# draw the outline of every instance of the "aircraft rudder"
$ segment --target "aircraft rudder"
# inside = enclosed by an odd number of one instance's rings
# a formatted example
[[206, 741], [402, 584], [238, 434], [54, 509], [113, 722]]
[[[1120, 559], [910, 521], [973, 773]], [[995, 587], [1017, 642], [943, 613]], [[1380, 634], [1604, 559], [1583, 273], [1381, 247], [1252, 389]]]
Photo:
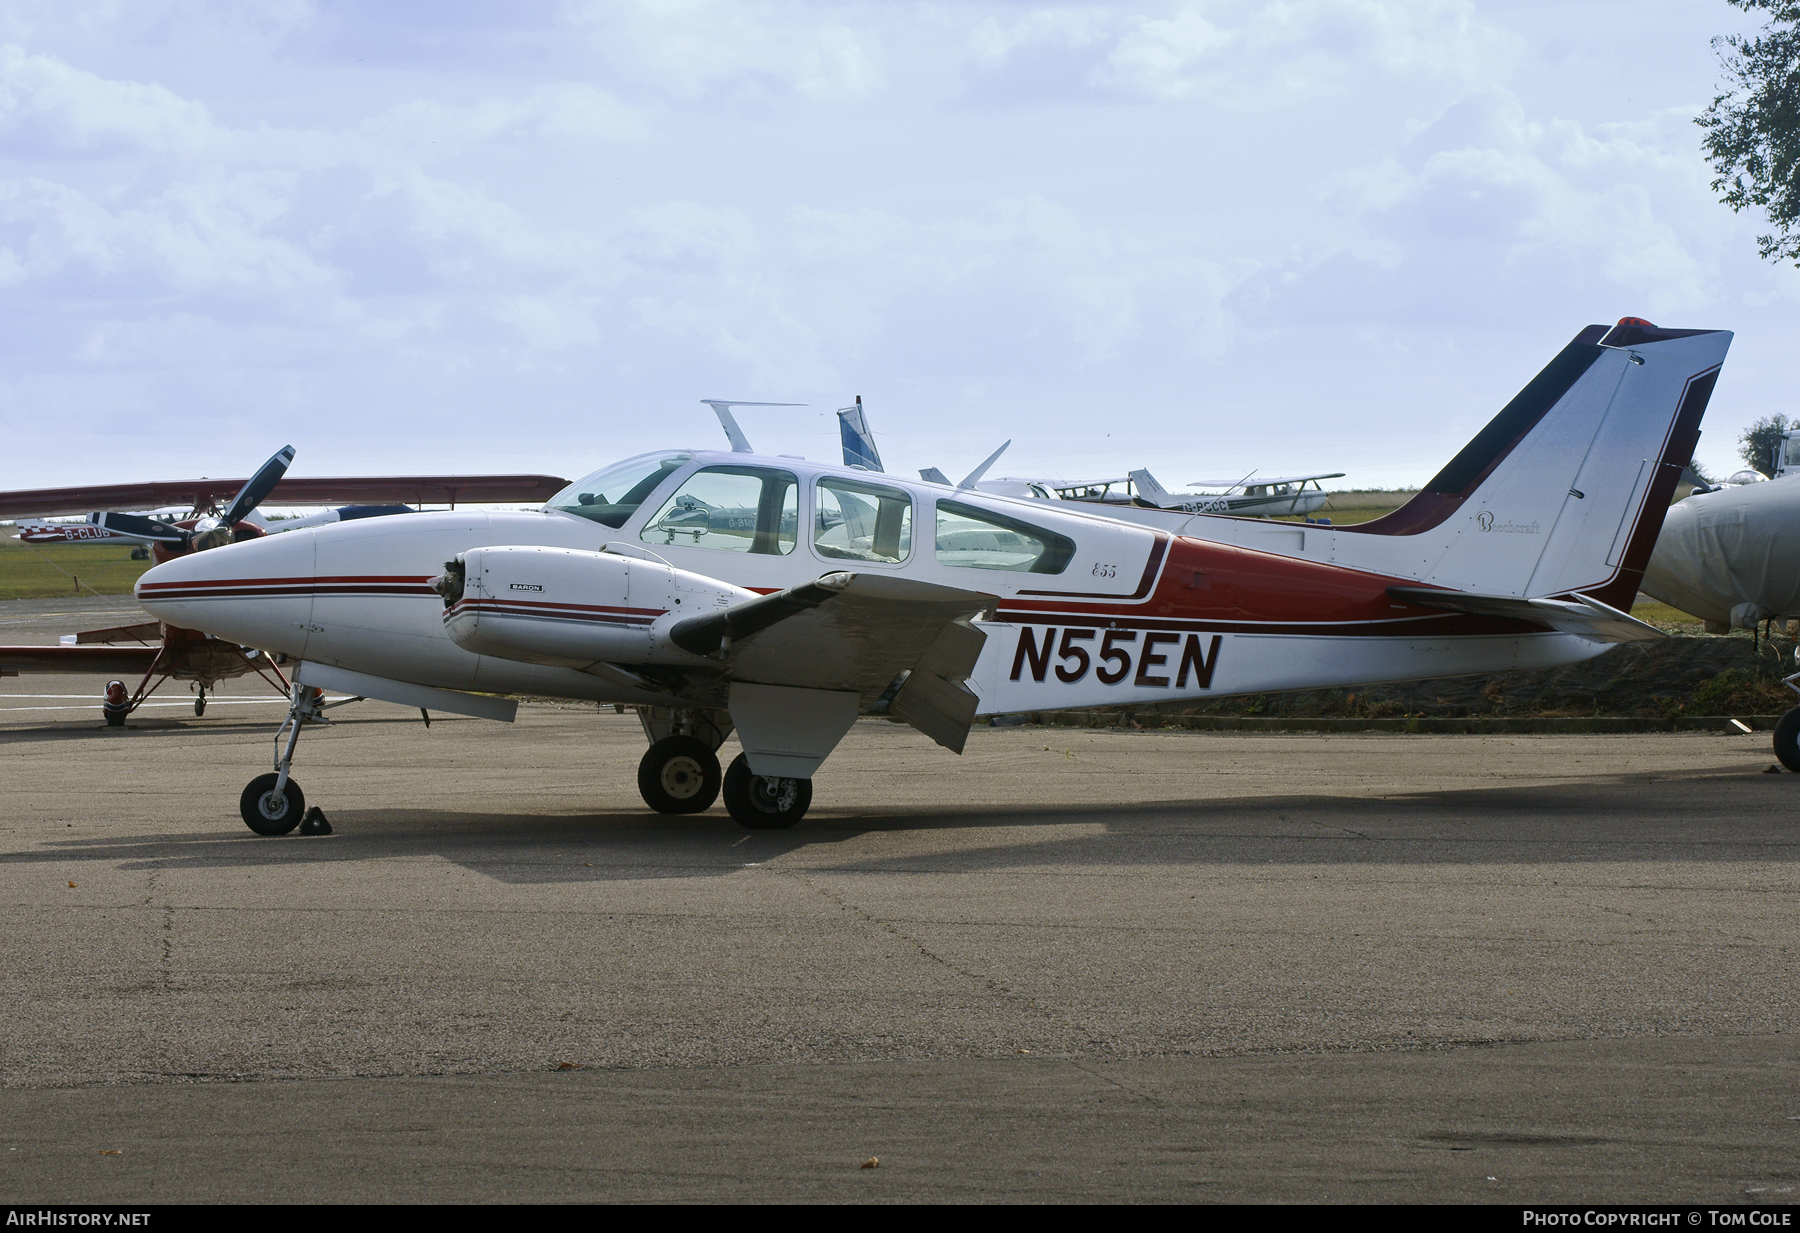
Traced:
[[[1583, 592], [1604, 603], [1629, 612], [1686, 466], [1690, 466], [1700, 437], [1700, 425], [1720, 375], [1724, 356], [1734, 335], [1727, 331], [1710, 331], [1718, 347], [1716, 360], [1686, 378], [1668, 436], [1638, 508], [1627, 515], [1632, 521], [1616, 561], [1617, 573], [1604, 585]], [[1703, 354], [1692, 362], [1705, 363], [1710, 357]]]

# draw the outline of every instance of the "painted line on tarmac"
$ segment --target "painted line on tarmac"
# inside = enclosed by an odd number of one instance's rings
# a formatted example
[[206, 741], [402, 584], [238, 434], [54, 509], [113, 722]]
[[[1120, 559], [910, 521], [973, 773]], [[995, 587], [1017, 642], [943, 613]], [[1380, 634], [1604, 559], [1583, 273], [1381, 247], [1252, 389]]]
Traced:
[[[0, 707], [0, 714], [15, 712], [71, 711], [89, 711], [101, 707], [98, 702], [82, 706], [48, 706]], [[209, 709], [216, 705], [287, 705], [288, 700], [279, 696], [266, 699], [222, 699], [209, 697], [206, 702]], [[191, 708], [193, 704], [191, 700], [146, 702], [139, 705], [135, 710], [176, 707]], [[326, 698], [327, 703], [333, 699]]]

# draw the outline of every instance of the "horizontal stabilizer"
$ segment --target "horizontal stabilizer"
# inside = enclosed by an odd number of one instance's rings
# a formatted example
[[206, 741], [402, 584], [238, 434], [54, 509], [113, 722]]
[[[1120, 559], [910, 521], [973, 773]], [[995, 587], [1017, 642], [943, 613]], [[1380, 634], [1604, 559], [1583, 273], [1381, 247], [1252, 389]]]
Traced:
[[1570, 600], [1483, 595], [1424, 587], [1396, 586], [1386, 589], [1390, 596], [1410, 603], [1462, 613], [1530, 621], [1596, 642], [1615, 643], [1652, 640], [1667, 637], [1662, 631], [1615, 608], [1578, 593]]
[[[1279, 477], [1265, 477], [1257, 476], [1254, 480], [1254, 486], [1269, 486], [1316, 481], [1343, 477], [1347, 473], [1314, 473], [1310, 474]], [[1250, 484], [1249, 476], [1238, 480], [1225, 480], [1219, 479], [1190, 481], [1190, 486], [1197, 488], [1210, 488], [1233, 489]]]

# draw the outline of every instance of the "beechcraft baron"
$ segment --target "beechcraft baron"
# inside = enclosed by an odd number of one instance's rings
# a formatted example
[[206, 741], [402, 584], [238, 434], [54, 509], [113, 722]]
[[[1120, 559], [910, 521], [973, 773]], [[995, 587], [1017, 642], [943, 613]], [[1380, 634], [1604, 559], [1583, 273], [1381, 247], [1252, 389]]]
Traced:
[[[1406, 506], [1372, 523], [1327, 528], [1200, 514], [1171, 530], [1077, 508], [749, 452], [663, 451], [619, 462], [570, 486], [533, 513], [423, 513], [315, 528], [186, 555], [150, 570], [137, 585], [141, 604], [162, 620], [277, 653], [292, 663], [292, 706], [277, 736], [275, 769], [246, 785], [240, 812], [259, 834], [285, 833], [300, 821], [305, 800], [289, 771], [302, 725], [322, 718], [321, 690], [509, 721], [522, 694], [633, 705], [651, 742], [637, 776], [644, 801], [662, 813], [700, 812], [723, 790], [731, 815], [749, 827], [791, 826], [807, 810], [812, 777], [859, 715], [885, 715], [959, 752], [976, 716], [1545, 667], [1589, 659], [1613, 642], [1661, 636], [1626, 613], [1732, 338], [1724, 331], [1664, 330], [1630, 318], [1584, 330]], [[717, 751], [734, 731], [744, 750], [721, 776]]]

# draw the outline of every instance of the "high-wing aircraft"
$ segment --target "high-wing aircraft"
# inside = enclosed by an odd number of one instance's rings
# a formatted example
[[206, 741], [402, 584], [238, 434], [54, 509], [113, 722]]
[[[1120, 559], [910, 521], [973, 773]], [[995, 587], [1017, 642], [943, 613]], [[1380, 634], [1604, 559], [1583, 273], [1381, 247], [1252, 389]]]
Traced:
[[1193, 481], [1191, 487], [1222, 489], [1218, 492], [1175, 494], [1165, 491], [1146, 469], [1130, 472], [1140, 500], [1157, 508], [1192, 513], [1222, 513], [1259, 516], [1311, 514], [1324, 506], [1329, 498], [1319, 482], [1325, 479], [1341, 478], [1345, 473], [1318, 473], [1284, 477], [1262, 478], [1246, 476], [1236, 481], [1210, 480]]
[[[193, 512], [172, 520], [115, 512], [91, 513], [84, 524], [38, 524], [58, 528], [51, 541], [148, 544], [156, 561], [277, 533], [411, 510], [410, 505], [348, 505], [298, 519], [267, 522], [257, 518], [256, 508], [274, 495], [296, 506], [348, 500], [536, 502], [566, 486], [562, 478], [535, 475], [286, 478], [295, 450], [287, 445], [248, 479], [197, 480], [51, 489], [0, 493], [0, 518], [67, 515], [110, 505], [176, 506]], [[61, 645], [0, 647], [0, 676], [28, 673], [89, 673], [141, 677], [134, 692], [118, 680], [108, 684], [103, 709], [108, 724], [118, 725], [169, 678], [196, 683], [195, 715], [205, 714], [207, 691], [222, 681], [254, 672], [284, 693], [290, 683], [263, 652], [166, 622], [148, 622], [65, 635]], [[20, 535], [24, 542], [45, 542], [45, 537]]]
[[1179, 514], [1211, 513], [1262, 517], [1311, 514], [1326, 504], [1328, 497], [1318, 481], [1342, 477], [1344, 473], [1322, 473], [1266, 479], [1246, 477], [1237, 481], [1194, 481], [1195, 487], [1218, 487], [1223, 492], [1170, 494], [1147, 469], [1136, 469], [1124, 477], [1083, 481], [1007, 478], [978, 485], [984, 490], [1009, 495], [1168, 511]]
[[[1009, 476], [987, 481], [980, 478], [1009, 444], [1010, 440], [959, 485], [1002, 496], [1167, 510], [1178, 514], [1213, 513], [1253, 516], [1304, 515], [1317, 511], [1329, 500], [1318, 481], [1342, 477], [1344, 473], [1323, 473], [1255, 480], [1249, 475], [1235, 481], [1196, 481], [1194, 486], [1223, 488], [1218, 493], [1169, 494], [1147, 469], [1133, 470], [1127, 476], [1088, 480]], [[854, 405], [838, 409], [845, 466], [879, 472], [883, 469], [858, 395]], [[921, 470], [920, 478], [946, 485], [951, 481], [936, 467]]]
[[[239, 798], [242, 817], [259, 834], [293, 830], [306, 805], [290, 769], [301, 727], [325, 717], [315, 689], [509, 721], [522, 694], [633, 705], [651, 743], [637, 770], [642, 798], [660, 813], [700, 812], [722, 792], [731, 815], [749, 827], [788, 827], [807, 812], [814, 774], [859, 715], [884, 715], [959, 753], [976, 716], [1545, 667], [1588, 659], [1614, 642], [1662, 636], [1626, 614], [1731, 340], [1727, 331], [1665, 330], [1633, 318], [1581, 331], [1407, 506], [1360, 526], [1322, 527], [1192, 514], [1177, 531], [1121, 520], [1114, 510], [1021, 500], [778, 456], [674, 449], [627, 459], [575, 483], [532, 513], [443, 512], [320, 527], [168, 560], [139, 580], [139, 602], [164, 621], [277, 653], [291, 662], [294, 685], [272, 772], [251, 780]], [[713, 507], [756, 512], [753, 524], [677, 532], [690, 495]], [[717, 751], [734, 731], [744, 750], [721, 775]]]

